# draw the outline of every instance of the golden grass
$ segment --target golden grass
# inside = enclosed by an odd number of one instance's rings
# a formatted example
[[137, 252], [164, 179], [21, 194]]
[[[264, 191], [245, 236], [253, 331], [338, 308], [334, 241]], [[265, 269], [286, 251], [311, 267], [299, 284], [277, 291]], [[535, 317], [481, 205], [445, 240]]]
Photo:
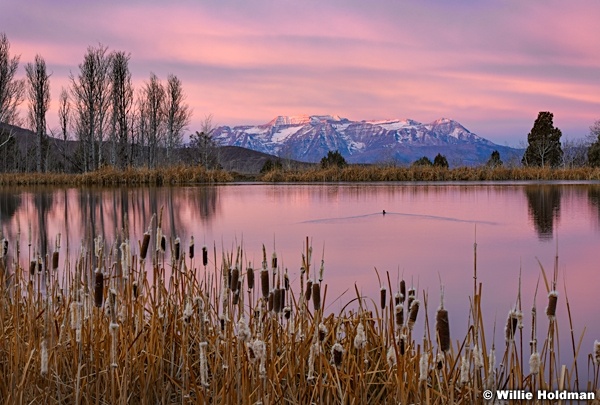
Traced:
[[159, 186], [164, 185], [180, 185], [206, 183], [221, 183], [234, 181], [231, 173], [218, 170], [206, 170], [199, 166], [177, 166], [157, 169], [137, 168], [129, 168], [122, 170], [113, 167], [107, 166], [97, 171], [81, 174], [41, 173], [0, 173], [0, 186], [19, 185], [59, 185], [82, 186], [96, 185], [100, 186], [145, 185]]
[[[559, 389], [595, 392], [598, 388], [598, 364], [587, 361], [593, 372], [587, 383], [576, 376], [577, 364], [558, 365], [556, 319], [551, 319], [546, 338], [530, 349], [537, 354], [539, 363], [533, 374], [524, 368], [530, 356], [523, 350], [522, 315], [519, 308], [511, 311], [516, 321], [507, 341], [489, 344], [481, 311], [481, 286], [475, 277], [470, 314], [438, 313], [435, 327], [430, 324], [427, 295], [391, 293], [387, 305], [359, 295], [337, 314], [326, 313], [327, 288], [317, 270], [311, 268], [312, 248], [305, 244], [299, 285], [288, 287], [287, 272], [278, 267], [267, 268], [267, 256], [264, 247], [260, 289], [246, 287], [243, 277], [254, 272], [243, 262], [244, 251], [223, 252], [219, 261], [215, 250], [207, 265], [183, 256], [166, 262], [160, 247], [144, 260], [131, 255], [128, 241], [109, 251], [101, 240], [96, 246], [92, 246], [73, 263], [65, 259], [57, 271], [29, 271], [30, 259], [15, 246], [1, 259], [0, 277], [3, 287], [0, 297], [0, 397], [4, 403], [105, 404], [211, 403], [216, 404], [398, 403], [459, 404], [483, 403], [483, 389]], [[455, 317], [470, 318], [469, 327], [459, 336], [449, 336], [448, 321]], [[268, 297], [276, 290], [284, 311], [268, 311]], [[415, 317], [424, 317], [424, 331], [413, 330]], [[555, 288], [556, 277], [551, 287], [542, 268], [547, 289]], [[96, 266], [104, 277], [93, 277]], [[410, 316], [399, 317], [400, 311], [410, 311]], [[387, 290], [399, 290], [393, 288], [388, 276]], [[304, 287], [312, 279], [312, 287], [305, 291]], [[581, 348], [573, 346], [574, 358]], [[312, 295], [313, 305], [309, 304], [308, 292]]]

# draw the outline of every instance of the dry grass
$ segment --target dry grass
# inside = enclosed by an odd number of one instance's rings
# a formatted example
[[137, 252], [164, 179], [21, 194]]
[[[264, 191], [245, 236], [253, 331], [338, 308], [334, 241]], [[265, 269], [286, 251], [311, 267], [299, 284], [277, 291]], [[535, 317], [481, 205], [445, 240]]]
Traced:
[[[3, 403], [104, 404], [210, 403], [215, 404], [399, 403], [460, 404], [482, 403], [483, 389], [519, 388], [529, 391], [539, 388], [597, 391], [599, 366], [588, 355], [591, 378], [587, 383], [576, 376], [577, 362], [560, 367], [556, 354], [557, 320], [552, 318], [545, 339], [531, 347], [531, 353], [539, 351], [539, 363], [534, 373], [523, 368], [530, 356], [522, 348], [529, 343], [519, 306], [511, 313], [515, 320], [506, 341], [490, 345], [481, 310], [481, 289], [475, 269], [471, 313], [453, 315], [442, 308], [435, 325], [430, 325], [428, 299], [411, 289], [406, 298], [388, 280], [380, 285], [391, 293], [378, 306], [373, 299], [358, 296], [337, 314], [324, 313], [328, 293], [320, 269], [312, 269], [312, 248], [305, 244], [301, 264], [301, 277], [290, 286], [287, 271], [278, 267], [274, 257], [269, 268], [264, 247], [260, 286], [254, 286], [253, 274], [241, 248], [218, 255], [208, 249], [208, 259], [184, 257], [167, 261], [159, 243], [152, 242], [145, 260], [131, 255], [130, 242], [108, 246], [100, 238], [73, 263], [63, 259], [57, 271], [35, 265], [36, 259], [20, 251], [18, 244], [13, 244], [1, 260], [0, 281], [7, 286], [0, 294], [0, 398]], [[448, 319], [469, 316], [469, 327], [459, 336], [449, 336]], [[423, 319], [424, 331], [413, 330], [415, 317]], [[542, 268], [547, 290], [554, 290], [556, 279], [548, 281]], [[278, 296], [279, 303], [269, 310], [272, 296]], [[531, 329], [532, 343], [537, 333]], [[311, 279], [313, 287], [305, 289]]]
[[206, 170], [199, 166], [178, 166], [158, 169], [132, 168], [121, 170], [108, 166], [94, 172], [79, 174], [39, 173], [0, 173], [0, 186], [19, 185], [69, 185], [73, 186], [94, 185], [105, 186], [120, 185], [153, 185], [157, 186], [164, 185], [178, 185], [208, 183], [220, 183], [233, 181], [232, 173], [216, 170]]

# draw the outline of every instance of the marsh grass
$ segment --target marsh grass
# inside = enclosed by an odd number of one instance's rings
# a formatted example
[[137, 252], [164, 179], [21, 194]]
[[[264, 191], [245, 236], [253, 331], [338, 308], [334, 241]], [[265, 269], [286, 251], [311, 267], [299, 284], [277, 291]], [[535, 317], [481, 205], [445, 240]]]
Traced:
[[[486, 320], [481, 310], [482, 285], [477, 282], [476, 266], [469, 314], [454, 314], [442, 305], [432, 320], [426, 292], [410, 289], [407, 298], [404, 280], [394, 289], [387, 274], [387, 293], [371, 298], [359, 294], [336, 313], [327, 313], [327, 287], [323, 279], [324, 260], [320, 272], [312, 268], [312, 250], [307, 240], [303, 248], [300, 279], [290, 281], [284, 268], [268, 268], [264, 248], [260, 292], [254, 288], [254, 273], [242, 247], [221, 254], [217, 262], [217, 252], [197, 263], [182, 250], [178, 258], [173, 246], [169, 260], [160, 247], [141, 256], [118, 257], [131, 249], [125, 234], [118, 250], [97, 238], [95, 246], [81, 251], [74, 263], [65, 258], [55, 271], [44, 265], [30, 274], [29, 265], [33, 258], [22, 253], [16, 242], [2, 258], [0, 309], [0, 398], [3, 403], [106, 404], [208, 403], [217, 404], [397, 403], [458, 404], [483, 403], [483, 389], [559, 389], [597, 391], [600, 344], [592, 348], [573, 347], [573, 363], [564, 365], [558, 362], [558, 317], [552, 318], [543, 342], [537, 342], [536, 320], [532, 320], [531, 343], [539, 358], [534, 373], [522, 369], [529, 356], [523, 352], [523, 324], [509, 317], [510, 335], [497, 359], [493, 332], [486, 340]], [[448, 327], [449, 317], [469, 317], [468, 329], [451, 337]], [[589, 376], [586, 382], [577, 373], [577, 359], [589, 349]], [[553, 314], [564, 301], [551, 299], [549, 308]], [[274, 310], [269, 311], [269, 294], [278, 297]], [[546, 282], [548, 293], [555, 289], [556, 277]], [[137, 242], [144, 250], [153, 245], [145, 240]], [[422, 332], [414, 328], [418, 316], [423, 324]], [[269, 270], [274, 281], [269, 283]]]

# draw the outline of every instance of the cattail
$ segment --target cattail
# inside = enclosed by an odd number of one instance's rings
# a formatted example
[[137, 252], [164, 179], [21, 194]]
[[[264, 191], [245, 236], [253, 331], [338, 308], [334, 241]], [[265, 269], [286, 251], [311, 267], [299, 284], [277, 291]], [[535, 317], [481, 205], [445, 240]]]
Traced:
[[513, 310], [509, 311], [505, 328], [505, 339], [507, 344], [514, 341], [515, 332], [518, 326], [518, 322], [517, 311], [513, 309]]
[[413, 299], [412, 303], [410, 306], [408, 322], [408, 326], [411, 331], [416, 321], [419, 309], [420, 303], [421, 302], [417, 299]]
[[188, 300], [186, 303], [186, 305], [183, 313], [183, 317], [184, 321], [186, 324], [190, 322], [193, 314], [193, 309], [192, 302]]
[[175, 258], [178, 262], [180, 260], [181, 252], [181, 248], [180, 246], [181, 242], [179, 237], [178, 236], [175, 240], [174, 245], [175, 254]]
[[[450, 348], [450, 331], [449, 324], [448, 311], [442, 308], [439, 308], [436, 315], [436, 331], [438, 336], [439, 342], [439, 349], [443, 352], [447, 352]], [[411, 311], [412, 314], [412, 308]]]
[[283, 305], [282, 298], [283, 289], [278, 288], [274, 290], [274, 309], [275, 313], [280, 313], [282, 309]]
[[140, 257], [144, 260], [146, 259], [148, 249], [150, 240], [150, 234], [147, 232], [145, 232], [144, 235], [140, 253]]
[[103, 239], [101, 235], [98, 235], [98, 237], [94, 239], [95, 247], [95, 255], [98, 259], [99, 258], [102, 252], [103, 248]]
[[364, 327], [360, 322], [357, 327], [356, 334], [354, 340], [354, 345], [357, 350], [359, 350], [365, 347], [367, 343], [367, 339], [365, 334]]
[[305, 297], [306, 301], [310, 301], [312, 293], [312, 287], [313, 283], [312, 279], [309, 279], [307, 282], [306, 292]]
[[238, 291], [239, 279], [239, 270], [236, 266], [230, 270], [231, 277], [230, 284], [230, 289], [235, 292], [234, 293]]
[[254, 270], [252, 267], [248, 267], [247, 270], [247, 282], [248, 290], [252, 290], [254, 287]]
[[398, 291], [394, 296], [394, 305], [399, 305], [401, 302], [401, 295]]
[[103, 303], [104, 276], [102, 272], [97, 269], [95, 273], [94, 299], [94, 303], [97, 308], [101, 308]]
[[204, 387], [208, 387], [209, 383], [208, 382], [208, 367], [206, 353], [206, 348], [208, 344], [205, 340], [199, 344], [200, 351], [199, 355], [200, 381]]
[[325, 339], [328, 333], [328, 329], [325, 324], [321, 323], [320, 322], [318, 329], [318, 338], [320, 342], [323, 342]]
[[285, 319], [288, 320], [291, 318], [291, 307], [289, 306], [285, 306], [283, 310]]
[[403, 304], [399, 303], [395, 306], [395, 322], [397, 327], [399, 327], [403, 325], [404, 321], [404, 317]]
[[386, 359], [387, 359], [388, 365], [391, 369], [392, 368], [396, 365], [397, 362], [396, 353], [393, 345], [390, 345], [387, 351]]
[[205, 266], [206, 267], [208, 263], [208, 251], [206, 246], [203, 246], [202, 248], [203, 266]]
[[46, 375], [48, 372], [48, 356], [47, 341], [45, 337], [41, 340], [40, 347], [40, 371], [42, 375]]
[[404, 303], [406, 296], [406, 285], [405, 280], [401, 280], [400, 285], [400, 299], [401, 303]]
[[277, 256], [275, 252], [273, 252], [272, 259], [272, 270], [275, 272], [277, 268], [278, 261], [277, 260]]
[[479, 369], [483, 368], [484, 365], [483, 354], [481, 349], [476, 343], [473, 348], [472, 355], [473, 353], [473, 362], [475, 367]]
[[344, 349], [342, 345], [338, 342], [336, 342], [332, 347], [331, 352], [333, 359], [333, 364], [338, 368], [340, 368], [342, 362]]
[[1, 253], [0, 258], [1, 258], [5, 257], [8, 253], [8, 249], [9, 243], [7, 239], [3, 237], [2, 242], [2, 249], [0, 252]]
[[470, 366], [468, 358], [467, 360], [467, 356], [466, 354], [461, 357], [460, 378], [460, 383], [464, 385], [465, 384], [469, 381], [469, 376]]
[[406, 342], [407, 338], [406, 335], [402, 334], [398, 342], [399, 349], [400, 355], [404, 356], [406, 347]]
[[274, 307], [274, 294], [272, 290], [268, 295], [268, 311], [271, 312], [273, 311]]
[[428, 376], [428, 353], [424, 350], [421, 354], [419, 362], [419, 381], [426, 381]]
[[596, 340], [594, 343], [594, 362], [596, 365], [600, 365], [600, 341]]
[[55, 271], [58, 269], [59, 261], [59, 253], [58, 251], [54, 251], [52, 255], [52, 270]]
[[160, 251], [164, 253], [166, 250], [166, 238], [163, 234], [160, 239]]
[[312, 293], [313, 307], [315, 312], [320, 310], [321, 308], [321, 299], [320, 284], [316, 283], [315, 282], [312, 286]]
[[549, 300], [548, 305], [546, 309], [546, 313], [550, 321], [553, 321], [555, 318], [557, 303], [558, 296], [557, 292], [554, 290], [549, 293], [548, 298]]
[[37, 265], [37, 261], [33, 260], [35, 261], [31, 261], [30, 264], [29, 271], [31, 276], [34, 276]]
[[[238, 305], [239, 304], [240, 292], [240, 288], [238, 288], [238, 289], [234, 291], [233, 296], [232, 304], [234, 305]], [[238, 284], [238, 286], [241, 286], [241, 280]]]
[[264, 299], [267, 299], [269, 295], [269, 274], [267, 270], [266, 269], [262, 269], [260, 273], [261, 283], [261, 289], [262, 295]]
[[408, 308], [411, 308], [412, 303], [415, 299], [415, 290], [414, 288], [410, 288], [408, 291]]
[[237, 335], [239, 340], [243, 342], [248, 342], [251, 336], [251, 332], [246, 322], [244, 317], [241, 317], [237, 325]]
[[290, 286], [289, 275], [288, 277], [287, 267], [284, 276], [284, 285], [285, 291], [288, 291]]
[[531, 354], [529, 361], [530, 369], [530, 373], [533, 375], [538, 374], [540, 371], [541, 363], [540, 354], [537, 352], [535, 352]]
[[136, 281], [135, 280], [132, 284], [132, 290], [134, 299], [137, 299], [138, 297], [138, 282]]
[[194, 257], [194, 238], [192, 235], [190, 240], [189, 247], [188, 255], [190, 259], [193, 259]]
[[380, 292], [380, 305], [382, 310], [385, 310], [386, 304], [386, 291], [385, 287], [381, 287]]

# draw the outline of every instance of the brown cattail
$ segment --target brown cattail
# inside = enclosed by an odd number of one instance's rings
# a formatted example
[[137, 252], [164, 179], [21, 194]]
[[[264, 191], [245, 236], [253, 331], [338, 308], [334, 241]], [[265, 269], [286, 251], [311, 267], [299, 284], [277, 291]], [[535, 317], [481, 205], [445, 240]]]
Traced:
[[418, 299], [414, 299], [411, 304], [409, 312], [408, 325], [409, 329], [413, 330], [412, 329], [416, 321], [420, 304], [420, 302]]
[[290, 286], [290, 283], [287, 271], [287, 268], [286, 271], [284, 275], [284, 287], [286, 291], [288, 291]]
[[188, 255], [190, 259], [193, 259], [194, 257], [194, 238], [192, 235], [191, 238], [189, 246], [189, 250]]
[[207, 248], [208, 247], [204, 246], [202, 248], [203, 266], [207, 266], [208, 262], [208, 253]]
[[549, 300], [548, 305], [546, 309], [546, 313], [548, 317], [551, 321], [555, 319], [557, 304], [558, 295], [556, 291], [554, 290], [549, 293], [548, 298]]
[[382, 310], [385, 310], [386, 306], [386, 291], [385, 287], [381, 287], [380, 292], [380, 305]]
[[104, 278], [103, 273], [97, 270], [95, 273], [95, 281], [94, 296], [94, 300], [95, 306], [99, 308], [102, 307], [103, 301]]
[[439, 342], [439, 349], [443, 352], [447, 352], [450, 348], [450, 331], [449, 324], [448, 311], [442, 308], [437, 310], [436, 321], [436, 331], [438, 336]]
[[3, 252], [2, 257], [5, 257], [8, 253], [8, 249], [9, 243], [7, 239], [3, 239], [2, 254]]
[[30, 269], [29, 267], [30, 274], [32, 277], [35, 273], [35, 272], [37, 265], [37, 261], [34, 260], [30, 262]]
[[505, 336], [506, 342], [507, 344], [513, 341], [518, 324], [518, 320], [517, 311], [513, 309], [513, 310], [509, 311], [505, 328]]
[[52, 268], [55, 272], [58, 268], [59, 260], [59, 253], [58, 251], [54, 251], [52, 257]]
[[283, 312], [284, 310], [284, 317], [288, 320], [290, 319], [291, 315], [291, 307], [287, 306], [285, 306]]
[[406, 285], [405, 280], [401, 280], [400, 285], [400, 299], [401, 303], [404, 303], [406, 296]]
[[318, 338], [320, 342], [323, 342], [325, 339], [328, 333], [328, 329], [325, 324], [321, 323], [320, 322], [318, 329]]
[[275, 252], [274, 252], [272, 256], [272, 268], [273, 270], [277, 269], [277, 265], [278, 261], [277, 260], [277, 256]]
[[180, 243], [181, 245], [180, 239], [178, 236], [175, 240], [174, 245], [175, 254], [175, 258], [178, 262], [180, 259], [181, 254], [181, 250]]
[[313, 282], [310, 278], [307, 282], [306, 292], [305, 297], [307, 302], [308, 301], [311, 299], [312, 289]]
[[147, 231], [144, 235], [140, 253], [140, 257], [144, 260], [146, 259], [148, 249], [150, 240], [150, 235]]
[[399, 302], [395, 307], [395, 318], [396, 326], [400, 327], [401, 326], [403, 325], [404, 321], [404, 316], [403, 305]]
[[233, 302], [232, 300], [233, 305], [238, 305], [239, 301], [240, 294], [240, 290], [239, 289], [235, 291], [234, 290], [233, 297]]
[[274, 294], [272, 290], [268, 295], [268, 311], [271, 312], [273, 311], [274, 307]]
[[398, 305], [401, 304], [401, 296], [400, 292], [397, 292], [394, 296], [394, 305]]
[[269, 295], [269, 275], [268, 270], [264, 269], [262, 269], [260, 273], [261, 283], [261, 289], [262, 295], [264, 299], [267, 299]]
[[312, 286], [312, 293], [313, 307], [315, 312], [320, 310], [321, 308], [321, 299], [320, 284], [315, 282]]
[[248, 290], [252, 290], [254, 287], [254, 270], [252, 267], [248, 267], [247, 270], [247, 282]]
[[162, 234], [160, 241], [160, 249], [163, 254], [166, 250], [166, 237], [163, 235]]
[[231, 269], [231, 279], [230, 283], [231, 289], [232, 291], [237, 292], [238, 291], [239, 281], [239, 268], [235, 267]]
[[333, 360], [334, 365], [338, 368], [341, 366], [343, 355], [343, 351], [344, 351], [343, 347], [340, 343], [336, 342], [331, 349]]
[[274, 290], [274, 310], [276, 313], [280, 313], [282, 309], [283, 305], [282, 304], [282, 295], [283, 289], [278, 288]]
[[137, 281], [134, 281], [132, 285], [132, 291], [134, 299], [137, 299], [138, 297], [138, 285]]
[[407, 296], [408, 304], [408, 308], [410, 309], [412, 305], [412, 303], [415, 298], [415, 290], [412, 288], [411, 287], [408, 291], [408, 298]]

